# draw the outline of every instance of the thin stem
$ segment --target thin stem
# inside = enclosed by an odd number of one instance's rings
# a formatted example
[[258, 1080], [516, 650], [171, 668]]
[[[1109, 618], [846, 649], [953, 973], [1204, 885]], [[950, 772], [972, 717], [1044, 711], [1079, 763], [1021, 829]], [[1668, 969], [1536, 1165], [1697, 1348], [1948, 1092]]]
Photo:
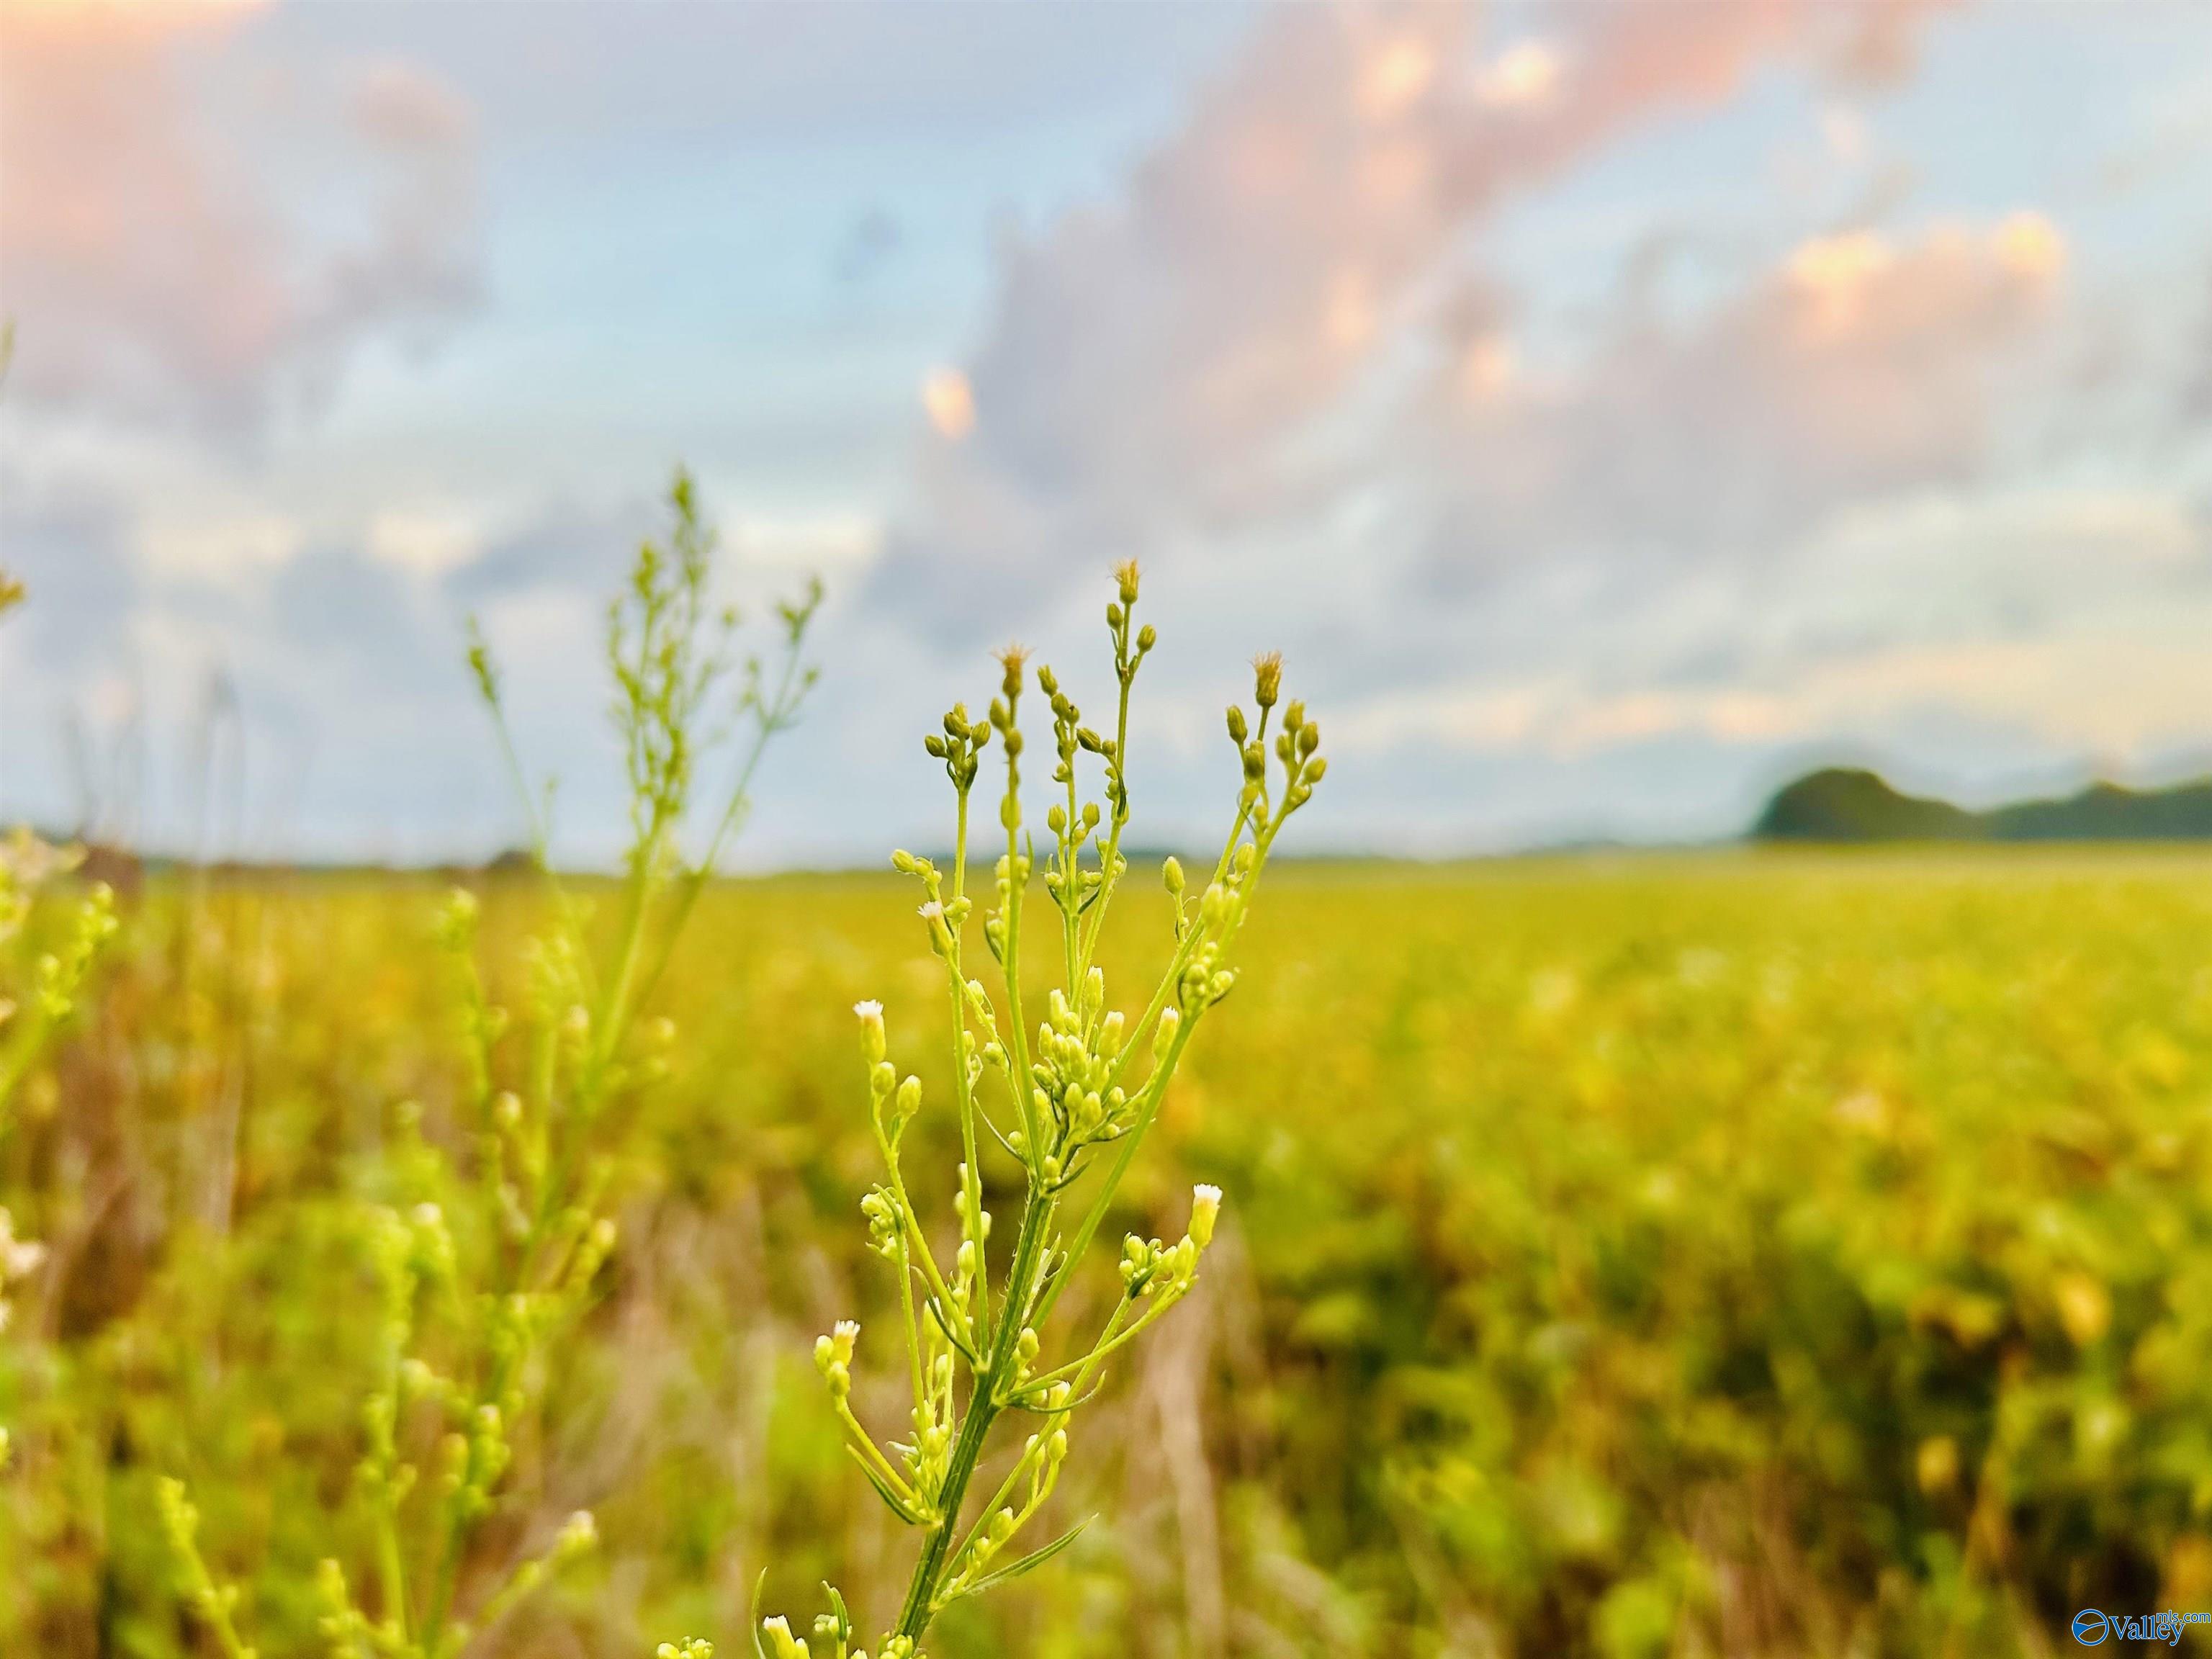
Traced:
[[1081, 833], [1078, 814], [1078, 792], [1072, 752], [1062, 763], [1066, 771], [1066, 827], [1060, 839], [1061, 882], [1059, 907], [1062, 913], [1063, 950], [1066, 993], [1071, 1001], [1079, 1005], [1080, 965], [1080, 855]]
[[793, 682], [798, 677], [800, 658], [795, 645], [787, 654], [775, 692], [758, 722], [753, 742], [741, 767], [725, 810], [698, 865], [686, 875], [656, 960], [638, 995], [640, 1006], [648, 1003], [665, 972], [705, 885], [711, 880], [722, 848], [750, 809], [751, 781], [771, 738], [792, 725], [803, 690], [794, 696]]
[[1119, 874], [1116, 867], [1123, 830], [1128, 819], [1126, 767], [1129, 700], [1134, 676], [1133, 668], [1121, 676], [1114, 761], [1113, 764], [1117, 801], [1107, 844], [1101, 855], [1102, 885], [1082, 957], [1082, 966], [1086, 973], [1094, 957]]
[[938, 1302], [944, 1321], [952, 1318], [952, 1301], [948, 1286], [935, 1261], [922, 1231], [919, 1216], [904, 1186], [902, 1171], [894, 1147], [878, 1127], [878, 1139], [890, 1179], [891, 1192], [900, 1208], [902, 1239], [908, 1241], [927, 1285]]
[[534, 860], [551, 890], [563, 927], [578, 950], [580, 959], [586, 959], [582, 949], [583, 931], [580, 916], [550, 860], [550, 827], [529, 783], [501, 701], [488, 686], [485, 695], [499, 748], [512, 784], [525, 810]]
[[1012, 1066], [1008, 1080], [1024, 1129], [1024, 1162], [1033, 1173], [1039, 1170], [1042, 1155], [1039, 1125], [1030, 1095], [1033, 1085], [1027, 1052], [1020, 992], [1019, 941], [1024, 867], [1018, 848], [1018, 830], [1009, 828], [1009, 872], [1002, 966], [1007, 991]]
[[982, 1220], [979, 1151], [975, 1131], [975, 1109], [966, 1049], [967, 1020], [966, 1000], [962, 976], [957, 934], [947, 958], [953, 1030], [953, 1064], [963, 1148], [963, 1235], [973, 1245], [975, 1257], [974, 1321], [976, 1342], [988, 1342], [988, 1265]]
[[34, 1016], [27, 1020], [24, 1027], [4, 1056], [0, 1056], [0, 1133], [4, 1133], [9, 1125], [8, 1104], [14, 1091], [30, 1068], [46, 1037], [47, 1025], [42, 1017]]
[[1083, 1357], [1031, 1379], [1024, 1386], [1024, 1391], [1048, 1386], [1071, 1376], [1079, 1379], [1073, 1387], [1079, 1394], [1085, 1381], [1106, 1358], [1143, 1333], [1180, 1301], [1180, 1296], [1157, 1297], [1135, 1322], [1125, 1328], [1116, 1330], [1120, 1315], [1130, 1304], [1126, 1296], [1117, 1310], [1116, 1316], [1096, 1346]]
[[988, 1369], [978, 1377], [953, 1448], [938, 1504], [939, 1516], [911, 1579], [896, 1632], [919, 1641], [933, 1615], [935, 1599], [946, 1566], [963, 1502], [990, 1427], [1005, 1404], [1002, 1389], [1012, 1373], [1020, 1329], [1025, 1322], [1018, 1312], [1029, 1300], [1058, 1205], [1033, 1186], [1020, 1228], [1007, 1286], [1006, 1312], [997, 1333]]
[[593, 1113], [600, 1101], [605, 1073], [628, 1028], [631, 995], [652, 897], [658, 885], [652, 871], [659, 856], [665, 829], [657, 820], [649, 836], [639, 843], [628, 889], [625, 918], [616, 969], [597, 1012], [592, 1048], [577, 1091], [577, 1105], [580, 1115]]
[[956, 903], [964, 896], [964, 881], [968, 852], [970, 784], [962, 784], [957, 787], [957, 815], [952, 895]]
[[836, 1402], [836, 1409], [850, 1432], [855, 1449], [862, 1452], [901, 1497], [920, 1507], [909, 1483], [904, 1475], [893, 1466], [852, 1410], [848, 1401], [840, 1400]]
[[913, 1395], [918, 1406], [926, 1396], [923, 1367], [921, 1354], [921, 1332], [916, 1318], [912, 1291], [912, 1277], [914, 1271], [905, 1241], [902, 1236], [899, 1242], [899, 1282], [903, 1327], [908, 1354]]

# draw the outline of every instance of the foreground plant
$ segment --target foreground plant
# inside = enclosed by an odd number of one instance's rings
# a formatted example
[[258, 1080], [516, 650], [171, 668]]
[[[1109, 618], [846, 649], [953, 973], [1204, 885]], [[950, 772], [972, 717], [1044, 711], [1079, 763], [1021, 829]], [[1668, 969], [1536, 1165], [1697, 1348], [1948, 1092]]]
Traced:
[[[1242, 775], [1234, 818], [1211, 876], [1194, 902], [1178, 860], [1167, 859], [1163, 878], [1174, 902], [1173, 947], [1156, 987], [1134, 1019], [1112, 1006], [1097, 953], [1109, 908], [1129, 863], [1121, 848], [1130, 811], [1126, 767], [1131, 690], [1155, 632], [1134, 625], [1139, 572], [1126, 563], [1106, 613], [1119, 691], [1111, 738], [1088, 726], [1048, 666], [1036, 677], [1050, 705], [1054, 747], [1043, 946], [1060, 977], [1034, 1025], [1024, 1006], [1025, 910], [1036, 856], [1022, 801], [1024, 653], [1004, 652], [1002, 687], [981, 720], [957, 705], [925, 744], [953, 784], [957, 814], [951, 871], [902, 850], [892, 863], [920, 884], [927, 940], [942, 965], [963, 1160], [954, 1174], [951, 1250], [933, 1248], [902, 1164], [902, 1140], [923, 1105], [921, 1084], [890, 1059], [880, 1004], [857, 1006], [874, 1133], [886, 1177], [861, 1200], [872, 1247], [896, 1273], [904, 1362], [913, 1400], [908, 1438], [884, 1446], [858, 1418], [850, 1401], [859, 1325], [845, 1321], [817, 1342], [815, 1357], [855, 1462], [892, 1511], [921, 1534], [921, 1550], [895, 1624], [878, 1644], [878, 1659], [919, 1659], [924, 1634], [944, 1608], [1037, 1567], [1070, 1544], [1079, 1528], [1024, 1552], [1016, 1547], [1054, 1490], [1079, 1409], [1095, 1395], [1105, 1364], [1191, 1291], [1220, 1210], [1218, 1188], [1196, 1188], [1185, 1233], [1172, 1243], [1129, 1234], [1121, 1248], [1121, 1291], [1099, 1330], [1078, 1337], [1053, 1325], [1053, 1310], [1104, 1223], [1200, 1019], [1237, 982], [1230, 957], [1278, 836], [1324, 774], [1317, 728], [1296, 702], [1278, 709], [1281, 662], [1271, 655], [1256, 662], [1255, 716], [1228, 710]], [[1006, 761], [993, 906], [981, 928], [999, 988], [969, 975], [970, 799], [994, 736]], [[779, 1616], [761, 1624], [755, 1648], [778, 1659], [866, 1659], [842, 1594], [826, 1585], [829, 1606], [803, 1639]], [[981, 1168], [985, 1133], [1018, 1166], [1025, 1190], [1013, 1240], [994, 1284]], [[1032, 1424], [1009, 1468], [979, 1504], [970, 1493], [995, 1425], [1010, 1412]], [[1083, 801], [1078, 772], [1088, 755], [1103, 772], [1099, 800]]]
[[[728, 649], [738, 619], [710, 599], [714, 534], [701, 523], [690, 480], [679, 471], [670, 498], [675, 523], [666, 550], [647, 542], [608, 616], [606, 648], [629, 786], [630, 828], [611, 950], [595, 949], [587, 908], [550, 872], [549, 806], [526, 784], [489, 652], [473, 629], [469, 661], [530, 814], [535, 860], [553, 892], [553, 930], [526, 947], [527, 994], [520, 1022], [495, 1000], [477, 963], [477, 900], [457, 890], [439, 919], [440, 938], [453, 964], [470, 1069], [462, 1100], [475, 1156], [465, 1169], [422, 1133], [421, 1109], [404, 1104], [359, 1237], [376, 1286], [374, 1385], [364, 1406], [353, 1502], [372, 1543], [365, 1582], [357, 1586], [335, 1555], [323, 1561], [317, 1589], [326, 1650], [337, 1659], [453, 1659], [530, 1593], [594, 1547], [593, 1518], [580, 1510], [463, 1610], [471, 1548], [507, 1498], [519, 1427], [542, 1386], [546, 1354], [586, 1312], [617, 1236], [607, 1199], [616, 1105], [665, 1075], [673, 1025], [641, 1016], [720, 854], [744, 822], [757, 766], [771, 739], [791, 726], [814, 678], [801, 647], [821, 592], [781, 607], [779, 656], [738, 664]], [[179, 1482], [160, 1492], [178, 1591], [229, 1659], [249, 1659], [234, 1588], [218, 1583], [198, 1547], [198, 1515]], [[702, 850], [688, 856], [684, 839], [720, 701], [749, 733]]]
[[[80, 1010], [96, 960], [119, 930], [113, 891], [104, 883], [94, 883], [78, 898], [58, 906], [42, 905], [43, 892], [77, 867], [83, 859], [82, 848], [50, 846], [22, 828], [0, 844], [0, 1146], [4, 1146], [12, 1124], [15, 1097], [48, 1049]], [[10, 1292], [40, 1268], [47, 1253], [35, 1239], [17, 1237], [15, 1216], [0, 1203], [0, 1340], [7, 1340], [12, 1316]], [[22, 602], [22, 585], [0, 568], [0, 617]], [[9, 1425], [0, 1421], [0, 1470], [7, 1466], [10, 1451]], [[3, 375], [10, 336], [0, 329], [0, 374]]]

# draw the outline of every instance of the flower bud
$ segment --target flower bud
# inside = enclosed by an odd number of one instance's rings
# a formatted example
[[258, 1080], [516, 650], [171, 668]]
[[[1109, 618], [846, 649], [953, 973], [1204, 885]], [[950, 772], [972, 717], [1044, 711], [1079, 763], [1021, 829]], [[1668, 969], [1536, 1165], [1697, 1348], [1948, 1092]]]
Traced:
[[1234, 901], [1230, 890], [1220, 883], [1209, 884], [1200, 901], [1200, 918], [1209, 929], [1218, 929], [1226, 920]]
[[854, 1012], [860, 1023], [862, 1050], [865, 1060], [872, 1068], [885, 1058], [886, 1042], [881, 1002], [871, 1000], [854, 1004]]
[[1201, 1250], [1209, 1245], [1218, 1220], [1222, 1196], [1221, 1188], [1212, 1184], [1200, 1184], [1194, 1188], [1188, 1235]]
[[588, 1510], [578, 1510], [572, 1514], [557, 1535], [554, 1549], [556, 1559], [564, 1563], [586, 1553], [597, 1546], [599, 1540], [594, 1516]]
[[1279, 653], [1266, 653], [1255, 659], [1254, 666], [1255, 676], [1255, 701], [1262, 710], [1271, 708], [1279, 698], [1283, 660]]
[[940, 901], [933, 900], [919, 907], [918, 913], [925, 921], [930, 933], [933, 947], [940, 954], [949, 953], [952, 947], [952, 941], [943, 904]]

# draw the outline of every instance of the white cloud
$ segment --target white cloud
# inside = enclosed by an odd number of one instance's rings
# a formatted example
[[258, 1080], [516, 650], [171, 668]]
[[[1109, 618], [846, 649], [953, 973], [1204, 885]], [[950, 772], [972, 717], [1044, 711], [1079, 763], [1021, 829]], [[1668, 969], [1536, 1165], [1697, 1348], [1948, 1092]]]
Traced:
[[368, 528], [367, 544], [370, 556], [380, 562], [420, 577], [437, 578], [465, 566], [482, 552], [485, 538], [478, 516], [472, 512], [449, 508], [435, 510], [391, 510], [374, 514]]
[[467, 309], [477, 295], [477, 194], [471, 112], [452, 92], [419, 71], [394, 61], [270, 73], [217, 88], [194, 80], [192, 49], [231, 42], [252, 27], [248, 7], [9, 5], [0, 15], [0, 148], [8, 156], [8, 189], [0, 194], [0, 298], [18, 325], [19, 356], [9, 395], [36, 404], [221, 434], [257, 435], [280, 408], [304, 409], [325, 396], [359, 343], [384, 330], [417, 338]]
[[234, 512], [214, 514], [176, 513], [157, 503], [149, 507], [138, 521], [137, 542], [147, 574], [159, 580], [188, 580], [229, 586], [258, 577], [283, 565], [299, 552], [304, 540], [303, 526], [287, 514], [242, 506]]
[[[1213, 540], [1310, 515], [1337, 483], [1330, 445], [1314, 437], [1417, 337], [1452, 321], [1436, 309], [1462, 283], [1466, 246], [1503, 203], [1541, 186], [1634, 123], [1724, 99], [1762, 58], [1796, 53], [1850, 76], [1893, 70], [1917, 7], [1750, 0], [1723, 7], [1583, 7], [1560, 14], [1559, 38], [1522, 40], [1484, 58], [1480, 15], [1467, 4], [1394, 9], [1301, 8], [1267, 14], [1244, 57], [1197, 104], [1181, 132], [1135, 169], [1126, 192], [1006, 246], [991, 322], [965, 373], [973, 397], [957, 400], [964, 442], [933, 447], [924, 457], [919, 512], [895, 532], [881, 592], [890, 605], [960, 604], [977, 584], [1040, 594], [1072, 570], [1190, 536]], [[1480, 387], [1506, 377], [1511, 357], [1497, 345], [1459, 363]]]

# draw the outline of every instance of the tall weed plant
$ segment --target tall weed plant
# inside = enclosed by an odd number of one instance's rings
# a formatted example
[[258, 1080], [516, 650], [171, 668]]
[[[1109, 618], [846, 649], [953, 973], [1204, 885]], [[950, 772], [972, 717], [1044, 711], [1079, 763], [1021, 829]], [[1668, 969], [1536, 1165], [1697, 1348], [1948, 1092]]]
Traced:
[[[629, 830], [610, 931], [549, 860], [553, 794], [528, 782], [489, 648], [472, 628], [468, 663], [528, 817], [552, 926], [525, 945], [520, 1009], [495, 1001], [478, 961], [477, 898], [456, 890], [437, 921], [467, 1058], [462, 1145], [447, 1146], [425, 1133], [421, 1107], [402, 1101], [346, 1220], [368, 1314], [370, 1389], [358, 1408], [358, 1451], [350, 1492], [331, 1514], [311, 1598], [322, 1650], [337, 1659], [454, 1659], [596, 1544], [593, 1516], [580, 1510], [537, 1538], [501, 1537], [495, 1552], [482, 1547], [502, 1520], [518, 1458], [539, 1453], [526, 1437], [555, 1349], [574, 1338], [617, 1237], [608, 1191], [625, 1115], [666, 1073], [674, 1026], [645, 1012], [723, 851], [742, 827], [763, 753], [792, 725], [815, 678], [803, 645], [821, 590], [778, 607], [776, 642], [768, 657], [736, 654], [737, 616], [713, 598], [714, 532], [702, 522], [692, 480], [679, 471], [671, 491], [668, 538], [645, 544], [605, 618], [605, 653], [628, 788]], [[253, 1659], [259, 1650], [237, 1584], [223, 1582], [200, 1547], [200, 1514], [183, 1479], [168, 1478], [157, 1489], [179, 1595], [227, 1659]], [[701, 801], [717, 762], [729, 775], [696, 834]]]
[[[1127, 872], [1129, 703], [1155, 630], [1136, 622], [1139, 572], [1124, 563], [1105, 614], [1115, 684], [1110, 737], [1090, 726], [1049, 665], [1036, 670], [1036, 686], [1048, 701], [1051, 735], [1042, 914], [1029, 909], [1039, 860], [1023, 796], [1027, 656], [1018, 647], [1002, 653], [1000, 690], [981, 719], [957, 704], [924, 743], [952, 787], [956, 812], [950, 869], [902, 849], [891, 862], [918, 885], [921, 932], [943, 971], [943, 1008], [962, 1158], [946, 1182], [950, 1224], [933, 1229], [904, 1169], [902, 1141], [925, 1106], [921, 1080], [892, 1061], [880, 1002], [855, 1007], [870, 1120], [884, 1176], [860, 1200], [871, 1244], [896, 1280], [899, 1352], [911, 1398], [902, 1438], [884, 1444], [852, 1405], [860, 1326], [844, 1320], [817, 1342], [814, 1358], [859, 1471], [920, 1543], [902, 1606], [875, 1650], [884, 1659], [917, 1659], [929, 1627], [945, 1608], [1041, 1567], [1075, 1540], [1082, 1522], [1033, 1543], [1071, 1447], [1071, 1432], [1109, 1363], [1189, 1294], [1216, 1229], [1223, 1194], [1211, 1184], [1194, 1189], [1185, 1232], [1172, 1243], [1129, 1233], [1120, 1246], [1120, 1291], [1099, 1329], [1079, 1334], [1052, 1317], [1070, 1279], [1081, 1272], [1201, 1020], [1235, 989], [1234, 949], [1279, 835], [1324, 775], [1318, 728], [1296, 701], [1282, 705], [1280, 659], [1257, 659], [1252, 714], [1232, 706], [1226, 720], [1240, 775], [1231, 823], [1210, 874], [1194, 896], [1179, 860], [1169, 857], [1161, 875], [1174, 907], [1164, 965], [1134, 1018], [1113, 1005], [1097, 950], [1115, 891]], [[763, 1620], [754, 1645], [778, 1659], [867, 1659], [843, 1595], [825, 1585], [828, 1606], [802, 1638], [781, 1615]], [[971, 800], [994, 741], [1005, 778], [995, 815], [999, 836], [980, 933], [996, 989], [972, 973], [975, 895], [970, 892]], [[1003, 1157], [1019, 1175], [1019, 1212], [994, 1281], [985, 1157]], [[1011, 1417], [1025, 1429], [1010, 1455], [992, 1462], [994, 1429]], [[1057, 973], [1039, 1008], [1024, 945]], [[698, 1659], [703, 1643], [663, 1645], [662, 1659]]]

